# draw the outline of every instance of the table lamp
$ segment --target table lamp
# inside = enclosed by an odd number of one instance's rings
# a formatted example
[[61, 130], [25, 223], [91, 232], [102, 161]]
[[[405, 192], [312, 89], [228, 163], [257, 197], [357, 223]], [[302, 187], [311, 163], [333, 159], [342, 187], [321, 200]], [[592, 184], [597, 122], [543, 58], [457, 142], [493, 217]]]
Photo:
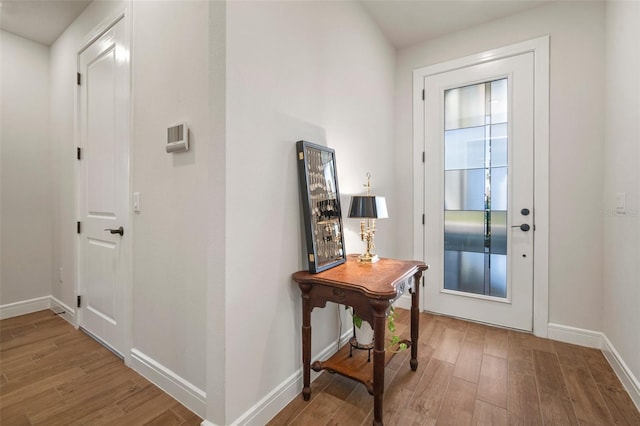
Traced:
[[388, 214], [385, 197], [371, 195], [370, 191], [371, 187], [370, 182], [371, 173], [367, 173], [367, 184], [363, 185], [368, 189], [366, 195], [352, 196], [351, 198], [348, 218], [361, 218], [360, 227], [360, 233], [361, 241], [366, 241], [366, 252], [359, 256], [359, 261], [365, 263], [374, 263], [378, 261], [379, 257], [371, 251], [375, 248], [374, 240], [375, 232], [375, 219], [388, 218]]

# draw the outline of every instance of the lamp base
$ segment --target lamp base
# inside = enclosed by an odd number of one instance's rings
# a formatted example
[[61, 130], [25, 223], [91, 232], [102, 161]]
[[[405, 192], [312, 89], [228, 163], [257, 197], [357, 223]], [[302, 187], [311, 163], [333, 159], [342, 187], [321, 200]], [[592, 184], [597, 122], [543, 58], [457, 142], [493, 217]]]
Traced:
[[358, 258], [358, 261], [364, 263], [374, 263], [379, 261], [380, 259], [377, 254], [369, 253], [363, 253], [365, 254], [361, 254]]

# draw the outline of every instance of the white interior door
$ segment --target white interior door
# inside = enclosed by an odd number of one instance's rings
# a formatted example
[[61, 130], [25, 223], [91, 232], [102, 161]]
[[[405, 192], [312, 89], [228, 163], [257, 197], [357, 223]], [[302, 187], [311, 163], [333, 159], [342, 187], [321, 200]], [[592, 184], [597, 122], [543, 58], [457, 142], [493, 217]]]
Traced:
[[534, 53], [527, 53], [424, 77], [425, 101], [424, 115], [425, 159], [425, 218], [424, 237], [425, 259], [431, 266], [431, 271], [425, 276], [424, 307], [429, 311], [530, 331], [533, 326], [534, 163]]
[[[129, 105], [130, 101], [129, 78], [129, 54], [125, 44], [125, 21], [121, 19], [83, 51], [79, 56], [79, 70], [81, 77], [79, 94], [80, 142], [81, 152], [79, 182], [79, 210], [81, 225], [79, 256], [80, 260], [79, 293], [82, 298], [80, 312], [80, 326], [119, 354], [124, 355], [127, 350], [127, 292], [130, 266], [127, 241], [130, 237], [129, 228]], [[122, 228], [122, 235], [116, 232]]]

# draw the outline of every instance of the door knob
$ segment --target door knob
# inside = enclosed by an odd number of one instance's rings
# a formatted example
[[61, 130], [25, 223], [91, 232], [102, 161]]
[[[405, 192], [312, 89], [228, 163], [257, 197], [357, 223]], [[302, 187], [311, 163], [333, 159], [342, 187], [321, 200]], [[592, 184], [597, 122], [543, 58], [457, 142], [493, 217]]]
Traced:
[[512, 228], [516, 228], [516, 227], [521, 229], [522, 231], [526, 232], [530, 230], [530, 225], [526, 224], [521, 224], [523, 225], [516, 225], [512, 226]]
[[121, 236], [125, 235], [124, 234], [124, 230], [122, 226], [118, 227], [120, 228], [114, 229], [110, 229], [108, 228], [103, 230], [108, 231], [112, 234], [118, 234]]

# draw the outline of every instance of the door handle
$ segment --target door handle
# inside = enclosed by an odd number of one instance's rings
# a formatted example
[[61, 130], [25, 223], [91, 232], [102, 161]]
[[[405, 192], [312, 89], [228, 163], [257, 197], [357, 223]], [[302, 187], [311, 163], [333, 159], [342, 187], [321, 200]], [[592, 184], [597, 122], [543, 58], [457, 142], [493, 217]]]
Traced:
[[121, 236], [125, 235], [124, 234], [124, 230], [122, 226], [118, 227], [120, 228], [114, 229], [110, 229], [108, 228], [103, 230], [108, 231], [112, 234], [118, 234]]
[[526, 232], [530, 230], [531, 229], [529, 224], [523, 224], [519, 225], [515, 225], [511, 227], [514, 228], [519, 228], [523, 231]]

